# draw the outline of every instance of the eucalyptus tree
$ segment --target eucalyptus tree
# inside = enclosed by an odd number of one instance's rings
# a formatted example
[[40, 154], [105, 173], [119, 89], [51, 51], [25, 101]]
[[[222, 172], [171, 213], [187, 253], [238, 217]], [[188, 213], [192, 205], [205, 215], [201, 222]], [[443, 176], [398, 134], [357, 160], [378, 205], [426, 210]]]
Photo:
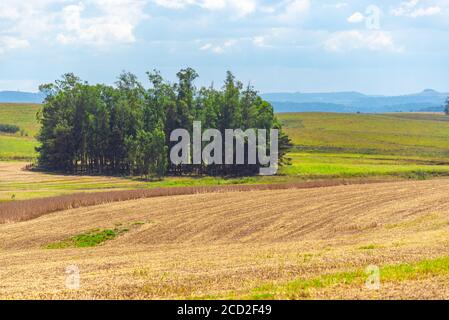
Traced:
[[205, 173], [214, 175], [239, 174], [255, 174], [257, 166], [242, 164], [238, 165], [226, 164], [212, 165], [201, 162], [191, 166], [175, 166], [168, 160], [171, 148], [175, 143], [170, 140], [170, 134], [177, 129], [184, 129], [191, 133], [194, 121], [200, 121], [203, 129], [217, 129], [224, 137], [226, 129], [240, 129], [244, 131], [250, 129], [280, 129], [279, 142], [279, 164], [288, 164], [287, 153], [292, 144], [274, 115], [273, 107], [259, 96], [253, 87], [249, 85], [244, 89], [242, 83], [235, 78], [231, 72], [227, 72], [222, 89], [218, 90], [211, 86], [197, 89], [195, 82], [198, 76], [195, 70], [186, 67], [177, 73], [178, 82], [174, 83], [166, 82], [158, 71], [147, 73], [151, 86], [146, 90], [134, 74], [127, 72], [121, 74], [114, 86], [100, 85], [89, 85], [70, 72], [52, 84], [41, 85], [40, 90], [46, 94], [44, 105], [38, 117], [42, 125], [38, 138], [39, 165], [51, 170], [79, 173], [124, 174], [145, 176], [163, 176], [167, 174]]

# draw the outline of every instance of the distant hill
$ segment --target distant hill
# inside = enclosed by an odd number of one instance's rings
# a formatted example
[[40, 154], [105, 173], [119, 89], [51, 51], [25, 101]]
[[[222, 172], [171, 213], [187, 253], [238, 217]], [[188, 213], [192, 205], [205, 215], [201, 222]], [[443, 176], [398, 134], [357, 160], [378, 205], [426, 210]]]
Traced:
[[[443, 111], [443, 105], [449, 93], [442, 93], [431, 89], [427, 89], [419, 93], [397, 96], [366, 95], [358, 92], [313, 93], [266, 93], [260, 95], [266, 100], [272, 103], [276, 112], [340, 112], [353, 113], [357, 112], [368, 113], [401, 112], [418, 112], [429, 111], [436, 112]], [[35, 93], [15, 91], [0, 91], [0, 103], [42, 103], [44, 99], [44, 94], [40, 93]]]
[[361, 93], [355, 92], [317, 93], [267, 93], [260, 95], [266, 100], [272, 103], [276, 112], [309, 112], [313, 111], [322, 112], [355, 112], [372, 113], [395, 112], [442, 111], [444, 102], [449, 95], [449, 93], [441, 93], [431, 89], [426, 89], [420, 93], [398, 96], [388, 96], [366, 95]]
[[44, 95], [41, 93], [19, 92], [21, 91], [0, 91], [0, 103], [42, 103], [44, 99]]
[[344, 112], [349, 113], [353, 111], [346, 106], [341, 104], [330, 103], [310, 102], [306, 103], [286, 102], [272, 102], [275, 109], [275, 112], [279, 113], [286, 112]]

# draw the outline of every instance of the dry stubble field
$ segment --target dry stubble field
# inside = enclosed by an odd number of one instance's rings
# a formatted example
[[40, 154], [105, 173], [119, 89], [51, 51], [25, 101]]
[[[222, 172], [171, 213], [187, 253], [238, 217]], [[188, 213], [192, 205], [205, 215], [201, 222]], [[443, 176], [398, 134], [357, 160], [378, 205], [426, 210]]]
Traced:
[[[0, 298], [80, 298], [95, 299], [148, 298], [152, 299], [181, 298], [197, 299], [220, 298], [292, 299], [340, 298], [449, 298], [449, 202], [447, 198], [449, 179], [436, 179], [424, 181], [409, 181], [303, 189], [198, 194], [135, 200], [56, 212], [28, 221], [0, 225]], [[123, 227], [125, 231], [114, 239], [91, 248], [45, 248], [50, 244], [96, 229], [110, 229]], [[380, 290], [368, 290], [365, 285], [365, 267], [372, 264], [380, 266]], [[71, 290], [66, 287], [66, 267], [75, 264], [80, 270], [80, 290]]]

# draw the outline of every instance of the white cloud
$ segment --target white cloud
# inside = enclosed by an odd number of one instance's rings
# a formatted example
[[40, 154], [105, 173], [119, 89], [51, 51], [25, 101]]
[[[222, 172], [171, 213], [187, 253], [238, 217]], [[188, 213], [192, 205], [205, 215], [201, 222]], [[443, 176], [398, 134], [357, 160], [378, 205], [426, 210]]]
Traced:
[[414, 11], [410, 14], [410, 16], [416, 18], [414, 17], [427, 16], [431, 16], [439, 14], [441, 12], [441, 8], [437, 6], [433, 6], [431, 7], [423, 8], [419, 8]]
[[410, 12], [414, 10], [416, 6], [419, 2], [419, 0], [411, 0], [403, 2], [402, 2], [399, 7], [395, 8], [392, 9], [391, 12], [393, 15], [398, 16], [406, 15]]
[[348, 3], [344, 2], [339, 2], [341, 3], [332, 3], [324, 4], [323, 6], [324, 8], [339, 9], [344, 8], [348, 6]]
[[[51, 44], [56, 40], [58, 43], [103, 46], [118, 43], [127, 43], [135, 41], [134, 29], [146, 16], [143, 11], [144, 7], [148, 0], [38, 0], [28, 1], [2, 0], [0, 7], [0, 17], [3, 21], [3, 26], [0, 30], [0, 35], [18, 38], [28, 41], [32, 39], [37, 39], [41, 42], [46, 41]], [[16, 48], [24, 48], [23, 44]]]
[[201, 7], [207, 9], [211, 10], [215, 10], [224, 9], [226, 6], [227, 5], [226, 0], [203, 0], [200, 4]]
[[324, 44], [325, 48], [329, 51], [336, 52], [345, 52], [363, 49], [373, 51], [385, 51], [398, 52], [402, 51], [402, 48], [398, 48], [394, 43], [394, 39], [390, 33], [382, 31], [364, 31], [352, 30], [350, 31], [344, 31], [335, 33], [330, 36]]
[[420, 0], [410, 0], [402, 3], [398, 7], [391, 9], [391, 14], [395, 16], [404, 16], [414, 18], [425, 16], [431, 16], [435, 15], [440, 14], [442, 10], [439, 6], [418, 7]]
[[42, 0], [26, 1], [2, 0], [0, 6], [0, 17], [3, 23], [3, 27], [0, 31], [0, 33], [18, 37], [27, 38], [44, 34], [50, 29], [51, 21], [54, 15], [52, 12], [47, 10], [47, 7], [52, 4], [60, 3], [65, 0]]
[[57, 39], [60, 43], [65, 44], [75, 43], [88, 44], [99, 46], [109, 45], [113, 43], [130, 43], [135, 41], [134, 30], [138, 23], [147, 17], [143, 12], [143, 7], [146, 1], [136, 0], [90, 0], [89, 2], [98, 10], [99, 14], [95, 16], [85, 17], [86, 6], [82, 3], [74, 5], [69, 5], [63, 8], [60, 17], [62, 23], [61, 28], [63, 31], [57, 35]]
[[154, 3], [160, 6], [170, 9], [183, 9], [189, 6], [197, 6], [206, 10], [210, 10], [212, 11], [216, 10], [229, 9], [234, 12], [234, 17], [240, 18], [248, 15], [256, 11], [257, 7], [257, 0], [154, 0]]
[[260, 47], [265, 47], [266, 45], [265, 41], [265, 37], [263, 36], [257, 36], [253, 38], [253, 41], [252, 39], [254, 45]]
[[258, 10], [263, 13], [270, 14], [274, 13], [275, 11], [276, 13], [276, 8], [277, 7], [273, 6], [260, 5], [259, 7], [258, 5]]
[[180, 9], [184, 8], [189, 5], [195, 3], [195, 1], [183, 0], [155, 0], [154, 2], [158, 5], [166, 8], [173, 9]]
[[290, 23], [295, 22], [300, 22], [308, 12], [310, 8], [310, 0], [290, 0], [285, 7], [285, 11], [279, 17], [279, 18], [282, 22], [286, 22]]
[[359, 12], [355, 12], [349, 17], [348, 17], [347, 21], [350, 23], [359, 23], [363, 22], [365, 18], [363, 14]]
[[228, 40], [224, 42], [223, 46], [226, 48], [234, 46], [237, 42], [237, 40], [235, 40], [231, 39], [233, 40]]
[[224, 48], [219, 46], [216, 46], [214, 47], [210, 50], [214, 53], [218, 54], [222, 54], [224, 52]]
[[17, 7], [10, 6], [8, 3], [0, 3], [0, 17], [1, 19], [16, 20], [19, 18], [20, 18], [20, 13]]
[[221, 43], [223, 44], [214, 45], [211, 43], [207, 43], [203, 45], [199, 48], [202, 51], [208, 51], [217, 54], [221, 54], [225, 52], [228, 49], [235, 46], [237, 44], [237, 40], [233, 39], [231, 39]]
[[210, 43], [207, 43], [200, 47], [200, 50], [208, 50], [212, 48], [214, 46]]
[[256, 10], [256, 2], [253, 0], [229, 0], [230, 4], [236, 12], [237, 17], [243, 17], [248, 15], [252, 13]]
[[27, 39], [22, 39], [10, 36], [0, 36], [0, 54], [10, 50], [27, 48], [31, 45], [30, 44]]

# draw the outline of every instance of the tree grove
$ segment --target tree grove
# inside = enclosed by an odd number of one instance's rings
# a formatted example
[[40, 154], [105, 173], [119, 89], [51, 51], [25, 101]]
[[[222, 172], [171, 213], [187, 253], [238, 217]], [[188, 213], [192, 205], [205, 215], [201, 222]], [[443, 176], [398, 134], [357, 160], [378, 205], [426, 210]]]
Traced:
[[167, 174], [249, 175], [256, 174], [258, 166], [252, 165], [208, 165], [204, 163], [193, 165], [175, 165], [169, 161], [169, 153], [174, 144], [170, 139], [170, 134], [173, 130], [182, 128], [191, 132], [193, 121], [201, 121], [204, 129], [213, 128], [223, 133], [227, 129], [280, 129], [279, 142], [279, 165], [287, 164], [289, 160], [285, 155], [292, 144], [274, 115], [272, 106], [261, 98], [252, 86], [245, 87], [228, 71], [222, 90], [212, 87], [197, 88], [194, 83], [198, 75], [192, 68], [186, 68], [177, 73], [178, 80], [175, 84], [165, 81], [157, 70], [147, 74], [151, 85], [147, 90], [139, 81], [136, 76], [130, 73], [122, 73], [114, 86], [87, 84], [71, 73], [65, 75], [54, 83], [40, 86], [40, 90], [47, 95], [42, 110], [38, 116], [42, 126], [38, 138], [40, 142], [38, 163], [40, 167], [50, 170], [77, 173], [119, 174], [147, 176], [163, 176]]

